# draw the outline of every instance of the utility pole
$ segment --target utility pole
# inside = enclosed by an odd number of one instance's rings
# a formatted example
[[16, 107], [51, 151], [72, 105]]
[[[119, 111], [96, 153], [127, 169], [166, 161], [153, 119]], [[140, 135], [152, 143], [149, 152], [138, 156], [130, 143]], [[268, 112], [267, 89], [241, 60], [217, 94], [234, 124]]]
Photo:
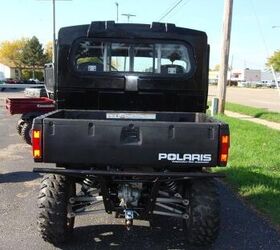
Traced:
[[117, 24], [119, 20], [119, 3], [117, 2], [115, 2], [117, 12], [116, 15], [117, 13], [116, 19]]
[[[276, 73], [272, 64], [270, 66], [272, 74], [273, 74], [274, 80], [278, 91], [279, 97], [280, 95], [280, 89]], [[274, 29], [275, 28], [280, 28], [280, 26], [279, 25], [275, 25], [271, 27]]]
[[230, 41], [232, 19], [233, 0], [225, 0], [224, 3], [224, 9], [223, 30], [223, 35], [222, 44], [221, 57], [220, 68], [218, 86], [218, 97], [219, 101], [218, 110], [219, 113], [223, 114], [225, 109], [226, 91], [227, 80], [228, 66], [229, 61]]
[[[56, 54], [57, 50], [56, 45], [56, 10], [55, 5], [56, 1], [72, 1], [70, 0], [52, 0], [52, 17], [53, 35], [53, 39], [52, 43], [53, 43], [52, 55], [53, 71], [53, 75], [54, 83], [56, 84], [57, 77], [56, 75], [57, 69]], [[50, 1], [48, 0], [40, 0], [43, 1]]]
[[136, 15], [132, 14], [122, 14], [122, 15], [127, 17], [127, 21], [129, 24], [130, 18], [131, 17], [136, 17]]
[[54, 66], [55, 68], [56, 60], [56, 21], [55, 6], [55, 0], [52, 0], [52, 10], [53, 8], [52, 12], [53, 26], [53, 53], [52, 57]]

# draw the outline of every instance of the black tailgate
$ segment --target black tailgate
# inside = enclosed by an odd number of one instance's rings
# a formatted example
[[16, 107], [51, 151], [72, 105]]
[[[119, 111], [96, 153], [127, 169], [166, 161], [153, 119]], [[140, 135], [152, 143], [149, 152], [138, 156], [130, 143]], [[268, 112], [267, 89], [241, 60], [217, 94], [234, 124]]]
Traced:
[[79, 169], [79, 164], [134, 165], [165, 166], [213, 166], [217, 165], [217, 159], [219, 144], [219, 133], [220, 123], [207, 121], [201, 122], [195, 121], [183, 122], [176, 119], [169, 119], [169, 121], [147, 120], [97, 119], [69, 119], [56, 117], [55, 115], [43, 119], [43, 161], [46, 162], [71, 164], [75, 163]]

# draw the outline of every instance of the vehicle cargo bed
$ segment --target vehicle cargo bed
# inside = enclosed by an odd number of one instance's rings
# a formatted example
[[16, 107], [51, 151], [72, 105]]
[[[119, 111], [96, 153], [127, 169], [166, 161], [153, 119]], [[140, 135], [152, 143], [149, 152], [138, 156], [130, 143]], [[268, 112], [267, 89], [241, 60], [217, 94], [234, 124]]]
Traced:
[[141, 165], [147, 165], [156, 167], [165, 166], [180, 167], [201, 166], [207, 167], [217, 165], [217, 159], [219, 148], [219, 137], [221, 130], [228, 131], [228, 126], [202, 113], [150, 112], [126, 112], [104, 111], [66, 110], [57, 110], [35, 119], [34, 125], [34, 129], [38, 129], [43, 130], [43, 157], [42, 161], [49, 162], [67, 164], [76, 164], [75, 168], [81, 167], [86, 164], [101, 165], [126, 165], [130, 166]]

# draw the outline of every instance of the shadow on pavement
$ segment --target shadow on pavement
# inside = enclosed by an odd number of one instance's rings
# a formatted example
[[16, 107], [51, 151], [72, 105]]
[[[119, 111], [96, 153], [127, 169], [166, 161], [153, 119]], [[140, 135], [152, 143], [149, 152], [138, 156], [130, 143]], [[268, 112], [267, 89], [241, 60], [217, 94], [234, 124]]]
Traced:
[[13, 183], [29, 181], [36, 179], [40, 177], [40, 174], [27, 171], [20, 171], [18, 172], [13, 172], [4, 174], [0, 174], [0, 183]]
[[75, 228], [73, 236], [70, 242], [62, 247], [62, 249], [129, 249], [187, 249], [191, 250], [208, 249], [211, 248], [192, 247], [187, 244], [184, 237], [184, 233], [175, 222], [168, 219], [162, 218], [161, 224], [158, 228], [154, 228], [143, 226], [133, 226], [132, 231], [127, 231], [123, 225], [102, 225], [79, 227]]

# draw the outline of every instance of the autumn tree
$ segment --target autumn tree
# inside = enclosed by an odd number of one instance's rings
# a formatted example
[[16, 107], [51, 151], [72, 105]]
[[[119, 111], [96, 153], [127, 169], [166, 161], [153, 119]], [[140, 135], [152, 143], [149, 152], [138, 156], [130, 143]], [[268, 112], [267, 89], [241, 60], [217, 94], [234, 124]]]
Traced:
[[280, 50], [277, 50], [277, 52], [276, 50], [272, 56], [268, 58], [266, 65], [266, 66], [271, 67], [271, 65], [276, 72], [280, 72]]
[[12, 41], [3, 41], [0, 45], [0, 62], [11, 67], [13, 67], [17, 68], [21, 71], [24, 67], [24, 63], [22, 59], [23, 57], [23, 49], [24, 49], [26, 45], [28, 40], [25, 38], [24, 38]]
[[46, 61], [46, 56], [45, 56], [42, 44], [40, 43], [37, 37], [33, 36], [30, 40], [28, 40], [24, 48], [23, 49], [22, 56], [22, 60], [24, 64], [32, 68], [32, 73], [34, 79], [35, 77], [35, 68], [42, 67], [43, 67]]
[[48, 42], [47, 43], [44, 48], [44, 52], [46, 57], [46, 61], [47, 63], [52, 62], [53, 45], [53, 44], [54, 43], [50, 41]]
[[213, 71], [219, 71], [220, 69], [220, 65], [218, 64], [216, 64], [213, 69]]

